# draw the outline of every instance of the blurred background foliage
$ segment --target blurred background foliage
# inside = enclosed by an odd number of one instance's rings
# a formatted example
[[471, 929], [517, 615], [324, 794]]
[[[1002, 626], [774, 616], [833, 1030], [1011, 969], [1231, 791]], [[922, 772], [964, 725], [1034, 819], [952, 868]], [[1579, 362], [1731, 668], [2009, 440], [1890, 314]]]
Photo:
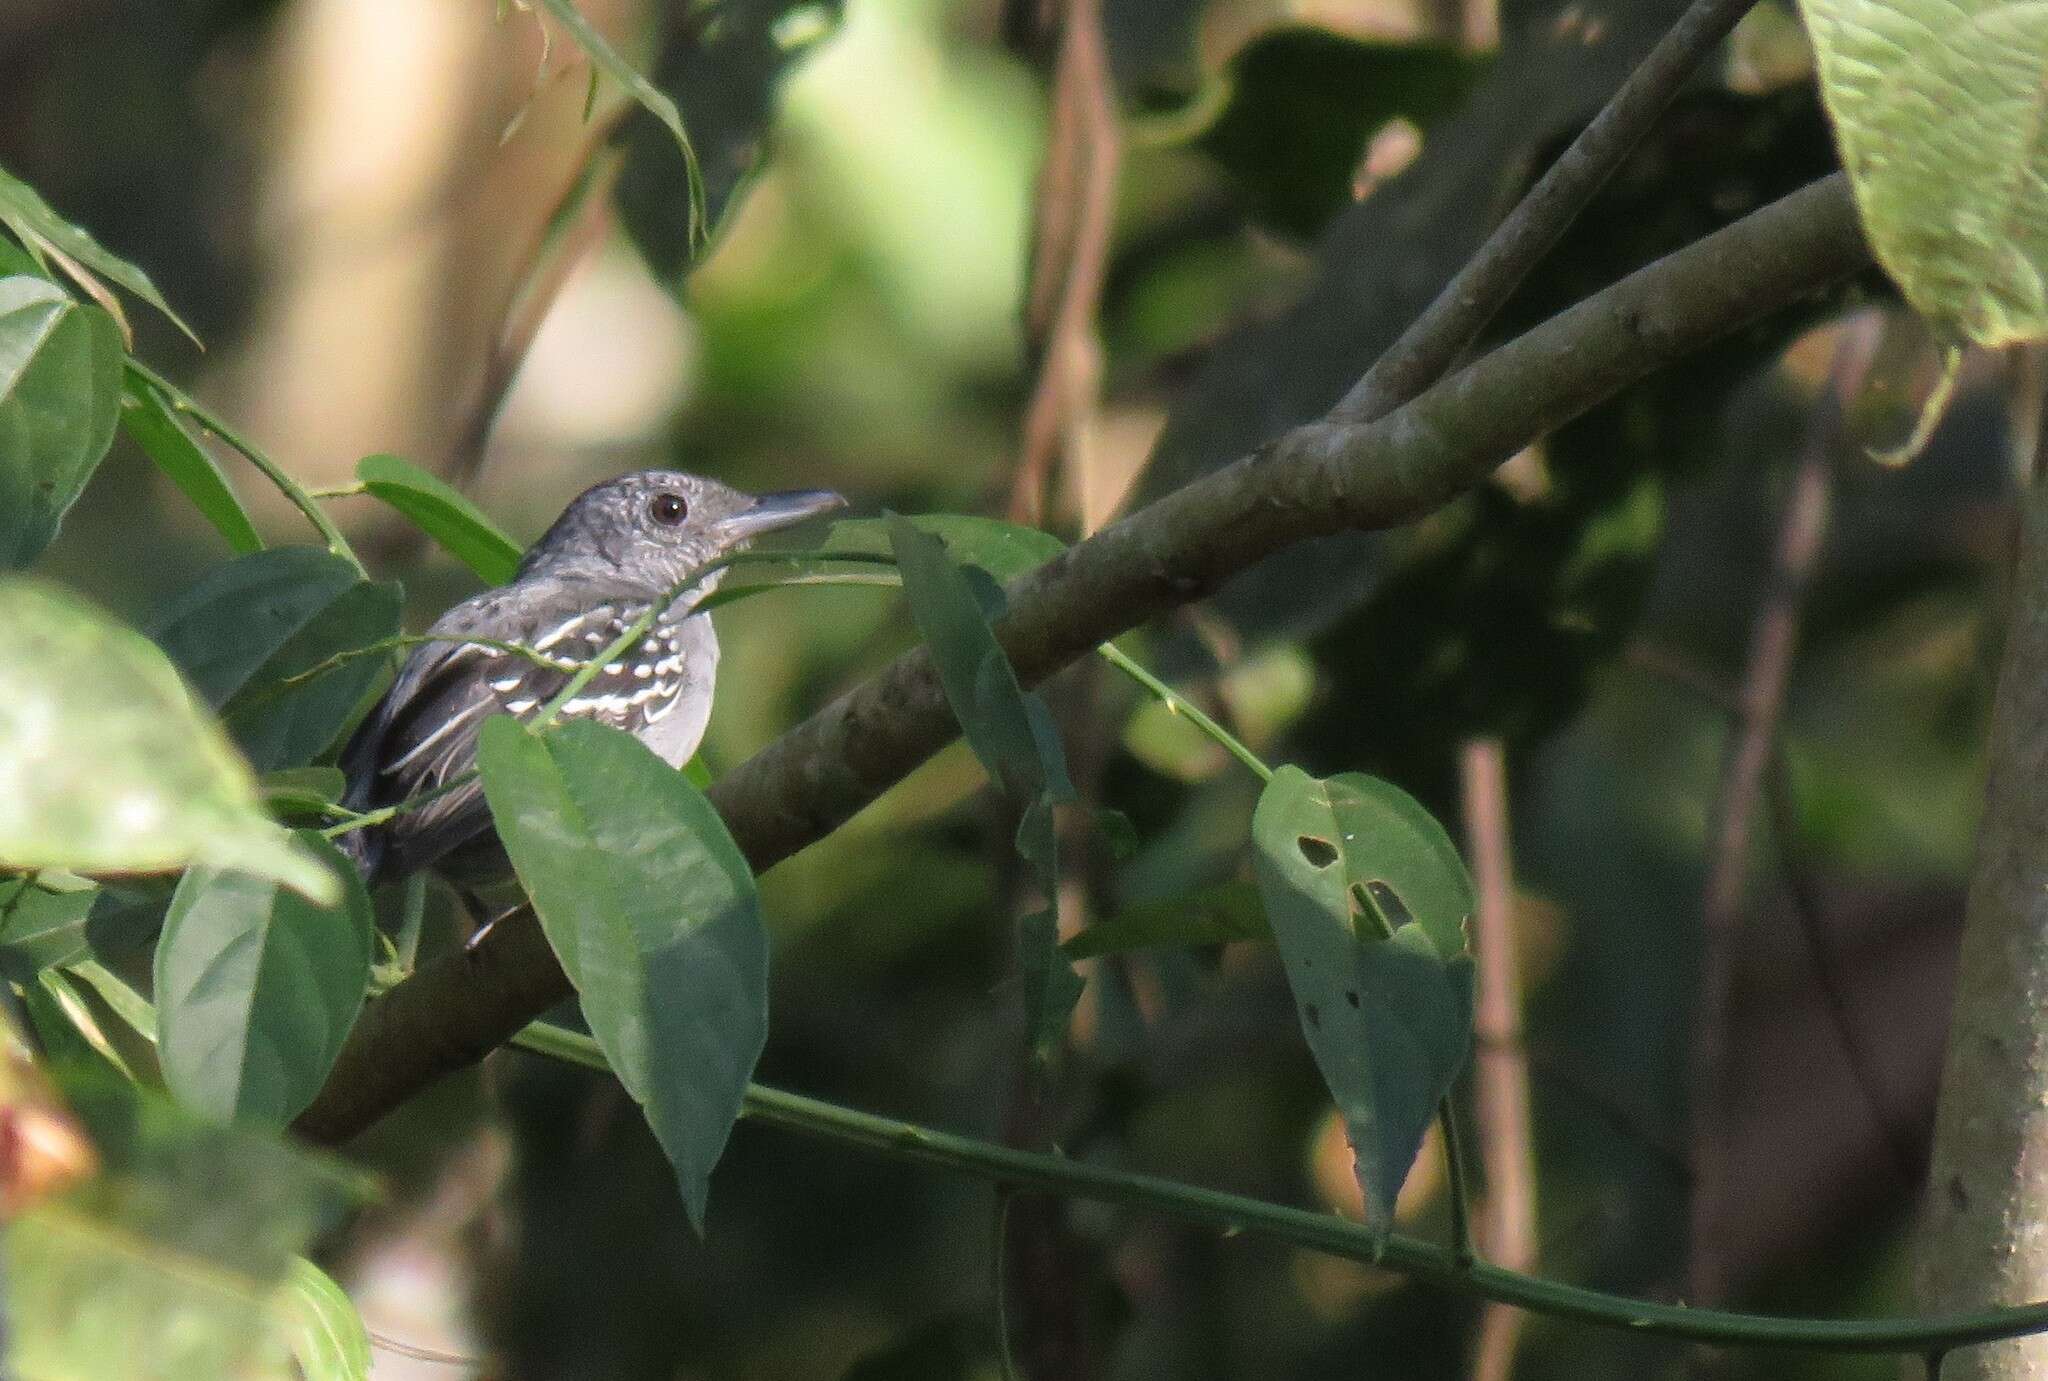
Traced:
[[[2014, 467], [2039, 436], [2039, 365], [1979, 360], [1925, 457], [1895, 471], [1866, 454], [1903, 436], [1935, 366], [1930, 345], [1868, 284], [1639, 386], [1510, 463], [1497, 480], [1413, 530], [1289, 552], [1149, 639], [1150, 656], [1269, 757], [1392, 776], [1457, 829], [1460, 745], [1499, 735], [1508, 751], [1543, 1271], [1665, 1299], [1684, 1287], [1689, 1044], [1711, 811], [1756, 609], [1801, 448], [1824, 448], [1833, 497], [1739, 933], [1734, 1126], [1739, 1304], [1824, 1314], [1900, 1308], [1901, 1234], [1919, 1188], [1979, 778]], [[588, 18], [675, 94], [696, 137], [718, 233], [693, 268], [679, 154], [651, 119], [585, 122], [586, 75], [572, 47], [482, 0], [6, 0], [0, 7], [0, 162], [149, 273], [210, 344], [201, 356], [152, 313], [137, 315], [138, 348], [314, 484], [344, 485], [360, 455], [391, 451], [448, 476], [525, 539], [587, 482], [642, 465], [683, 465], [747, 487], [833, 486], [861, 509], [1002, 511], [1033, 373], [1023, 308], [1049, 97], [1049, 16], [1016, 0], [582, 0]], [[1060, 471], [1048, 524], [1072, 537], [1324, 410], [1413, 316], [1682, 7], [1670, 0], [1108, 0], [1103, 15], [1124, 148], [1100, 318], [1103, 392]], [[391, 1194], [323, 1256], [381, 1336], [475, 1362], [377, 1353], [377, 1377], [996, 1377], [991, 1191], [742, 1124], [716, 1178], [709, 1241], [694, 1240], [655, 1142], [613, 1083], [508, 1051], [396, 1114], [360, 1145]], [[993, 1135], [1013, 1112], [1019, 998], [1008, 974], [1006, 828], [959, 748], [763, 882], [776, 951], [767, 1080], [883, 1111]], [[1341, 1142], [1269, 949], [1098, 963], [1051, 1114], [1067, 1153], [1350, 1212]], [[1468, 1376], [1475, 1304], [1300, 1250], [1077, 1206], [1018, 1206], [1065, 1250], [1063, 1287], [1091, 1376], [1191, 1378]], [[1508, 333], [1829, 169], [1833, 156], [1795, 19], [1766, 2], [1499, 323]], [[1063, 922], [1240, 875], [1254, 783], [1183, 724], [1084, 667], [1055, 691], [1083, 788], [1139, 826], [1134, 856], [1092, 859]], [[721, 616], [726, 662], [706, 760], [724, 771], [910, 640], [899, 602], [871, 589], [816, 589], [752, 599]], [[226, 550], [124, 439], [68, 521], [45, 566], [138, 622]], [[1683, 1348], [1538, 1320], [1518, 1355], [1522, 1378], [1676, 1375]], [[362, 499], [336, 505], [421, 623], [472, 587], [468, 575]], [[1891, 1376], [1894, 1362], [1740, 1357], [1743, 1376]], [[1822, 426], [1842, 338], [1873, 342], [1874, 361], [1839, 426]], [[1442, 1177], [1427, 1151], [1403, 1198], [1410, 1230], [1442, 1232]]]

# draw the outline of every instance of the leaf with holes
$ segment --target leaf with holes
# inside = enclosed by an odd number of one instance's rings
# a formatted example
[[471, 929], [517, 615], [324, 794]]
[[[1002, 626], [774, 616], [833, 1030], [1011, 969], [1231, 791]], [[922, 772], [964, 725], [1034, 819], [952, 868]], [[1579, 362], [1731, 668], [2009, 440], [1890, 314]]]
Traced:
[[0, 579], [0, 698], [0, 867], [64, 868], [83, 873], [171, 871], [197, 862], [257, 872], [325, 900], [338, 896], [335, 876], [261, 811], [252, 775], [158, 647], [68, 591], [34, 580]]
[[[196, 344], [200, 343], [196, 333], [172, 309], [143, 270], [104, 248], [87, 232], [59, 216], [31, 187], [0, 169], [0, 221], [26, 242], [56, 253], [75, 278], [85, 274], [102, 274], [156, 308]], [[96, 285], [81, 281], [91, 291]]]
[[343, 880], [340, 902], [319, 907], [267, 879], [199, 867], [188, 872], [174, 895], [155, 956], [154, 987], [158, 1007], [160, 1054], [168, 1087], [183, 1105], [220, 1121], [243, 1120], [282, 1126], [309, 1104], [325, 1079], [363, 1002], [370, 970], [372, 921], [369, 902], [355, 871], [333, 845], [313, 831], [300, 831], [299, 840]]
[[[1288, 765], [1262, 791], [1252, 822], [1258, 885], [1311, 1051], [1345, 1121], [1363, 1194], [1367, 1226], [1382, 1236], [1390, 1230], [1395, 1199], [1441, 1100], [1469, 1054], [1472, 1000], [1470, 958], [1443, 954], [1422, 919], [1444, 900], [1438, 862], [1430, 831], [1419, 827], [1401, 810], [1372, 811], [1358, 807], [1360, 776], [1323, 783]], [[1372, 910], [1361, 912], [1358, 894], [1381, 882], [1375, 909], [1397, 898], [1407, 915], [1386, 935]]]
[[1981, 345], [1993, 347], [2048, 336], [2048, 148], [2040, 134], [2048, 113], [2048, 8], [1999, 0], [1800, 0], [1826, 103], [1874, 253], [1917, 310]]
[[123, 429], [208, 520], [238, 556], [263, 550], [263, 542], [225, 473], [195, 435], [184, 417], [155, 385], [131, 368], [126, 370], [120, 417]]
[[522, 549], [467, 498], [434, 475], [393, 455], [373, 455], [360, 460], [356, 474], [368, 493], [395, 509], [490, 585], [501, 585], [511, 580], [522, 557]]
[[482, 728], [477, 759], [497, 830], [562, 967], [577, 990], [590, 1029], [628, 1092], [639, 1102], [674, 1168], [693, 1224], [702, 1231], [711, 1172], [727, 1140], [766, 1036], [768, 948], [752, 874], [715, 810], [697, 789], [631, 735], [593, 722], [572, 719], [536, 736], [507, 716], [494, 716]]
[[122, 346], [113, 319], [99, 308], [80, 303], [55, 284], [34, 276], [0, 278], [0, 568], [25, 566], [53, 540], [64, 514], [78, 497], [111, 444], [120, 401]]

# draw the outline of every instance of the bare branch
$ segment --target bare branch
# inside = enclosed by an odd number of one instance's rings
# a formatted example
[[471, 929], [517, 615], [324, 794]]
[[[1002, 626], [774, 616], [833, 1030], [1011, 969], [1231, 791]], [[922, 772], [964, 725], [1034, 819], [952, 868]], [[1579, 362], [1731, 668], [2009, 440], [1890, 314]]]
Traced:
[[1692, 72], [1754, 4], [1756, 0], [1696, 0], [1598, 114], [1489, 237], [1472, 259], [1336, 406], [1331, 420], [1363, 423], [1381, 417], [1443, 377], [1649, 131]]

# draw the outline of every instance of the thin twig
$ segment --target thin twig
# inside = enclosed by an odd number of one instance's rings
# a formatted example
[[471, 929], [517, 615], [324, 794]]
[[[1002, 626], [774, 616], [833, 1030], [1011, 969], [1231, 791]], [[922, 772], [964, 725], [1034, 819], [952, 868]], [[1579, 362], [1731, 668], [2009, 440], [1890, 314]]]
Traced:
[[1729, 1161], [1732, 1136], [1731, 1023], [1738, 936], [1754, 811], [1773, 755], [1799, 632], [1800, 612], [1827, 531], [1833, 454], [1848, 396], [1853, 396], [1867, 368], [1872, 337], [1856, 322], [1841, 327], [1829, 380], [1816, 402], [1796, 464], [1764, 592], [1754, 619], [1739, 703], [1708, 826], [1701, 917], [1701, 981], [1693, 1035], [1692, 1084], [1694, 1180], [1691, 1209], [1688, 1268], [1689, 1298], [1706, 1304], [1721, 1301], [1733, 1284], [1725, 1254], [1727, 1220], [1734, 1208]]
[[1038, 374], [1025, 415], [1018, 463], [1008, 504], [1010, 518], [1035, 525], [1043, 519], [1049, 484], [1062, 453], [1073, 464], [1074, 444], [1095, 407], [1103, 368], [1095, 324], [1108, 268], [1120, 155], [1120, 136], [1099, 0], [1065, 0], [1060, 44], [1054, 79], [1051, 131], [1039, 186], [1039, 213], [1026, 320], [1027, 333], [1037, 346]]
[[[1533, 1162], [1528, 1061], [1522, 1038], [1520, 978], [1513, 923], [1513, 890], [1505, 754], [1499, 738], [1468, 740], [1460, 757], [1464, 816], [1477, 894], [1472, 945], [1475, 952], [1475, 1088], [1479, 1140], [1486, 1177], [1485, 1210], [1480, 1223], [1480, 1241], [1488, 1261], [1511, 1270], [1528, 1272], [1536, 1258], [1536, 1184]], [[1524, 1316], [1512, 1307], [1493, 1302], [1482, 1312], [1473, 1381], [1508, 1381]]]
[[1865, 1104], [1900, 1187], [1909, 1191], [1919, 1184], [1922, 1157], [1892, 1114], [1865, 1042], [1858, 1037], [1840, 961], [1828, 933], [1826, 910], [1814, 889], [1799, 848], [1799, 813], [1783, 751], [1775, 754], [1767, 772], [1764, 790], [1771, 817], [1771, 836], [1778, 858], [1779, 870], [1810, 957], [1821, 998], [1857, 1090]]
[[1690, 75], [1751, 7], [1756, 0], [1695, 0], [1604, 107], [1497, 228], [1467, 264], [1332, 411], [1333, 421], [1374, 421], [1413, 398], [1445, 375], [1646, 135]]
[[[1680, 1338], [1723, 1346], [1905, 1354], [2048, 1331], [2048, 1302], [1931, 1316], [1872, 1319], [1824, 1319], [1736, 1313], [1634, 1299], [1522, 1274], [1487, 1263], [1461, 1264], [1450, 1250], [1397, 1233], [1383, 1236], [1332, 1213], [1287, 1206], [1057, 1154], [1028, 1152], [754, 1083], [746, 1088], [741, 1117], [809, 1137], [865, 1150], [900, 1163], [942, 1168], [1024, 1191], [1079, 1198], [1203, 1223], [1229, 1233], [1254, 1233], [1405, 1274], [1434, 1285], [1555, 1317], [1650, 1336]], [[592, 1037], [556, 1026], [536, 1022], [510, 1038], [523, 1048], [599, 1071], [611, 1068]]]

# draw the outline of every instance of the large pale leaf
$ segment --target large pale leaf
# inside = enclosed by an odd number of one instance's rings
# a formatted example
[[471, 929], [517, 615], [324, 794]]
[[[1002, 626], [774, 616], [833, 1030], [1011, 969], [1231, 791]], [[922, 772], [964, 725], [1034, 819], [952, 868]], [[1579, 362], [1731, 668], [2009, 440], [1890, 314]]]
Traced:
[[[1439, 910], [1448, 894], [1434, 859], [1434, 831], [1417, 828], [1400, 810], [1374, 814], [1356, 808], [1356, 777], [1325, 783], [1286, 765], [1263, 790], [1253, 820], [1255, 874], [1311, 1052], [1346, 1123], [1369, 1227], [1383, 1235], [1391, 1226], [1394, 1201], [1433, 1116], [1470, 1051], [1471, 965], [1468, 957], [1441, 953], [1431, 934], [1459, 928], [1464, 917]], [[1397, 905], [1410, 916], [1384, 935], [1375, 911]]]
[[522, 549], [462, 494], [431, 474], [393, 455], [373, 455], [359, 461], [356, 472], [367, 492], [394, 508], [489, 584], [501, 585], [512, 579], [522, 557]]
[[301, 831], [300, 841], [344, 880], [341, 902], [319, 907], [265, 878], [205, 868], [188, 871], [173, 898], [154, 960], [160, 1055], [167, 1085], [184, 1105], [209, 1117], [284, 1125], [317, 1094], [361, 1006], [370, 972], [372, 923], [369, 902], [355, 871], [333, 845], [312, 831]]
[[0, 780], [0, 866], [98, 872], [162, 872], [200, 861], [256, 872], [328, 901], [338, 896], [338, 882], [325, 866], [261, 813], [252, 774], [158, 648], [84, 600], [58, 587], [25, 578], [0, 583]]
[[262, 550], [263, 542], [226, 475], [192, 431], [183, 416], [154, 384], [131, 368], [126, 371], [120, 418], [124, 430], [195, 505], [239, 556]]
[[0, 169], [0, 221], [25, 240], [48, 250], [52, 249], [71, 262], [64, 266], [80, 277], [79, 270], [109, 278], [159, 310], [197, 344], [198, 336], [170, 307], [144, 271], [101, 246], [89, 233], [63, 219], [29, 186]]
[[115, 323], [102, 309], [78, 302], [58, 286], [35, 276], [0, 277], [0, 568], [26, 566], [54, 539], [63, 515], [74, 502], [111, 444], [120, 400], [122, 347]]
[[698, 790], [630, 735], [590, 721], [569, 721], [537, 736], [500, 715], [483, 725], [478, 756], [484, 790], [502, 841], [558, 958], [579, 994], [585, 1018], [612, 1068], [642, 1108], [676, 1171], [691, 1221], [702, 1230], [711, 1171], [723, 1149], [766, 1035], [768, 947], [751, 872], [716, 812]]
[[1827, 104], [1873, 250], [1917, 310], [1982, 345], [1993, 346], [2048, 336], [2048, 62], [2048, 7], [2005, 0], [1801, 0]]

